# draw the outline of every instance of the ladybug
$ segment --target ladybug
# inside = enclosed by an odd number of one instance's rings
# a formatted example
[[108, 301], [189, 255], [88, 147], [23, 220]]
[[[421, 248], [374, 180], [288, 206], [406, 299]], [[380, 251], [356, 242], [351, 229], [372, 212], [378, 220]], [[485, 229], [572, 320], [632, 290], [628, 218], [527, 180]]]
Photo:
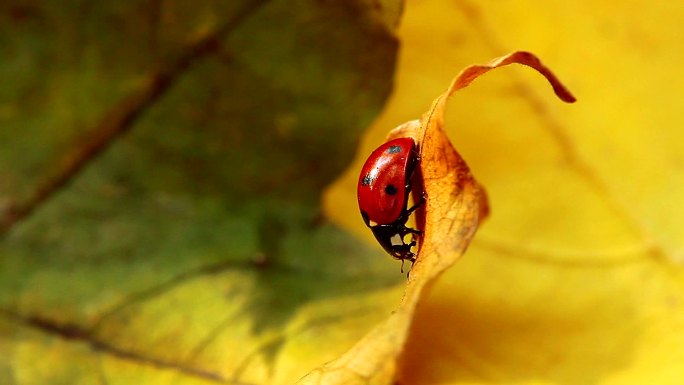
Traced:
[[[418, 203], [407, 209], [413, 174], [420, 160], [416, 145], [413, 139], [404, 137], [391, 140], [385, 143], [372, 152], [362, 167], [357, 187], [358, 202], [361, 215], [366, 226], [370, 228], [380, 245], [394, 258], [403, 261], [408, 260], [413, 263], [416, 257], [410, 248], [416, 245], [415, 236], [423, 235], [421, 231], [406, 226], [409, 216], [425, 202], [424, 196]], [[410, 233], [414, 237], [410, 243], [404, 242], [404, 237]]]

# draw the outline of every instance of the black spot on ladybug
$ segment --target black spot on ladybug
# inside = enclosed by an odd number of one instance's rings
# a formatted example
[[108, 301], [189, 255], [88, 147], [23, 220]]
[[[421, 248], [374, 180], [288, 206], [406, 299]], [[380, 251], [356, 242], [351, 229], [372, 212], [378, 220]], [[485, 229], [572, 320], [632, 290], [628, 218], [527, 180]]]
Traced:
[[361, 183], [364, 186], [368, 186], [373, 182], [374, 178], [369, 174], [368, 174], [364, 176]]
[[401, 150], [401, 146], [397, 145], [393, 145], [395, 146], [391, 146], [385, 151], [389, 154], [399, 153]]
[[398, 190], [397, 189], [394, 185], [390, 184], [385, 187], [385, 193], [389, 195], [393, 195], [397, 194]]

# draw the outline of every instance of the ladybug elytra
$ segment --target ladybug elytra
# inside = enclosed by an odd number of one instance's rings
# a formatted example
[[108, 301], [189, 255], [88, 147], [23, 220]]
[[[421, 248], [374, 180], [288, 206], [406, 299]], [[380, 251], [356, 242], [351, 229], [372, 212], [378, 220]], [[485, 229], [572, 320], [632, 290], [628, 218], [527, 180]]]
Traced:
[[411, 207], [407, 209], [413, 175], [420, 159], [414, 140], [410, 138], [399, 138], [388, 141], [371, 153], [361, 170], [357, 188], [359, 209], [366, 225], [370, 228], [380, 245], [394, 258], [402, 261], [407, 260], [415, 262], [416, 255], [410, 249], [417, 244], [414, 238], [409, 244], [404, 241], [404, 237], [409, 234], [413, 236], [422, 235], [421, 231], [406, 226], [409, 216], [426, 201], [422, 199]]

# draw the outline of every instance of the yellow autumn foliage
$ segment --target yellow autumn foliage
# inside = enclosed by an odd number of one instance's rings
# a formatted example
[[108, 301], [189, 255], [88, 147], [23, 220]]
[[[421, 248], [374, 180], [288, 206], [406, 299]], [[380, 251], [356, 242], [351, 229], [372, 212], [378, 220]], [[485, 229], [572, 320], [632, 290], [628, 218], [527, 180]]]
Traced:
[[461, 68], [518, 49], [533, 51], [563, 80], [579, 100], [572, 107], [558, 102], [533, 70], [511, 66], [492, 72], [457, 94], [448, 102], [446, 128], [453, 142], [489, 195], [491, 214], [480, 228], [465, 256], [440, 279], [427, 299], [418, 306], [399, 369], [399, 384], [680, 384], [684, 376], [684, 277], [680, 269], [684, 254], [684, 184], [682, 116], [678, 111], [684, 82], [679, 75], [681, 22], [684, 17], [684, 4], [673, 2], [652, 3], [566, 2], [551, 5], [531, 2], [466, 3], [429, 0], [408, 2], [399, 32], [402, 45], [395, 92], [363, 142], [354, 165], [327, 192], [327, 215], [347, 228], [374, 243], [355, 211], [355, 181], [364, 157], [382, 141], [388, 130], [406, 121], [418, 118]]

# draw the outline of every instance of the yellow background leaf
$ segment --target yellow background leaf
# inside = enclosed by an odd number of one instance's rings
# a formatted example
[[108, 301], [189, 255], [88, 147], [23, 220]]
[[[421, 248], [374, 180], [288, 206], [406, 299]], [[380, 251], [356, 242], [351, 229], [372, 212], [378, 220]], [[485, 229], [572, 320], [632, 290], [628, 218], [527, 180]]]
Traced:
[[326, 194], [330, 217], [374, 243], [356, 214], [354, 196], [356, 175], [365, 155], [381, 142], [388, 129], [420, 115], [460, 68], [519, 48], [537, 53], [570, 88], [580, 101], [571, 107], [558, 102], [534, 72], [524, 68], [508, 68], [492, 72], [453, 98], [448, 109], [447, 127], [455, 145], [490, 196], [491, 218], [481, 227], [466, 256], [439, 281], [427, 301], [419, 307], [405, 351], [400, 383], [633, 384], [678, 384], [684, 376], [684, 284], [680, 264], [684, 254], [684, 175], [679, 94], [684, 82], [678, 74], [682, 55], [678, 50], [684, 5], [674, 2], [653, 4], [563, 3], [538, 8], [533, 2], [448, 2], [436, 1], [409, 1], [400, 30], [402, 49], [394, 95], [361, 146], [356, 164]]

